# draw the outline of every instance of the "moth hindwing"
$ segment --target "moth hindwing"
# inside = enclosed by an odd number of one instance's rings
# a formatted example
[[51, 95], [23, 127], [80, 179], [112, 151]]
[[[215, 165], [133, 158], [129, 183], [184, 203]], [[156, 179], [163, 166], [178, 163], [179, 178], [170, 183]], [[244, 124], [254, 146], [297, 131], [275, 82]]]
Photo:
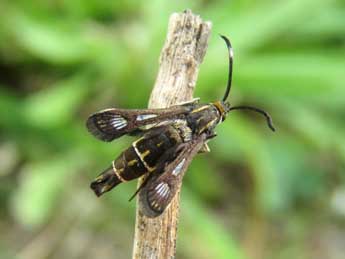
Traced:
[[197, 138], [187, 143], [180, 144], [175, 151], [175, 159], [165, 163], [150, 175], [146, 182], [143, 183], [143, 187], [139, 195], [142, 206], [141, 208], [143, 213], [147, 216], [151, 217], [155, 217], [161, 214], [168, 206], [175, 195], [182, 181], [184, 175], [193, 158], [198, 152], [204, 143], [207, 134], [202, 134]]
[[216, 135], [215, 129], [217, 125], [225, 120], [227, 115], [230, 111], [244, 109], [254, 111], [264, 116], [269, 127], [274, 130], [270, 115], [259, 108], [248, 106], [231, 106], [227, 99], [230, 93], [232, 77], [232, 67], [233, 59], [230, 41], [226, 37], [221, 36], [225, 41], [228, 48], [229, 58], [229, 70], [227, 86], [223, 99], [212, 103], [202, 104], [194, 100], [178, 105], [163, 109], [153, 109], [131, 110], [113, 108], [100, 111], [90, 116], [87, 121], [87, 127], [91, 134], [103, 141], [111, 141], [126, 134], [141, 136], [125, 150], [91, 183], [91, 187], [97, 196], [101, 196], [119, 184], [145, 175], [146, 179], [135, 194], [139, 192], [139, 196], [142, 206], [143, 213], [150, 217], [155, 217], [161, 214], [169, 205], [177, 192], [186, 171], [194, 156], [199, 152], [205, 152], [209, 150], [206, 142]]

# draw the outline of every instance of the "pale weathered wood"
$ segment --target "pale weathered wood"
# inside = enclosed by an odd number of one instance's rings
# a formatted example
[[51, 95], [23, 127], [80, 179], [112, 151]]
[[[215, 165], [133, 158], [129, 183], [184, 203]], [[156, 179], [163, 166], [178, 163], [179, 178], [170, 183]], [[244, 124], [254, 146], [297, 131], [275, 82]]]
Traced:
[[[193, 93], [197, 78], [199, 66], [202, 61], [206, 51], [208, 39], [211, 31], [211, 23], [202, 21], [200, 17], [188, 10], [182, 13], [171, 14], [166, 41], [161, 53], [159, 72], [150, 98], [149, 105], [150, 108], [158, 108], [167, 107], [177, 103], [192, 99]], [[156, 259], [175, 258], [177, 229], [179, 213], [179, 191], [168, 208], [162, 215], [156, 218], [149, 218], [141, 213], [141, 204], [137, 204], [137, 210], [133, 254], [133, 259]], [[143, 181], [140, 179], [139, 184]]]

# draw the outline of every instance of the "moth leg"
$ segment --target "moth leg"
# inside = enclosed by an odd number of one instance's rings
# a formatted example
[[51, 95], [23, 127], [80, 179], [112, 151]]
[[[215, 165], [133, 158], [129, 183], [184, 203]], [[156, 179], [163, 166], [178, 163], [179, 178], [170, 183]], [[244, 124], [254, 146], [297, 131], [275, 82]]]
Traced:
[[200, 150], [199, 149], [198, 153], [209, 153], [210, 151], [210, 149], [207, 143], [204, 143]]
[[[207, 143], [204, 143], [201, 148], [198, 152], [199, 153], [209, 153], [210, 151], [210, 149]], [[217, 136], [217, 133], [214, 131], [213, 131], [209, 133], [206, 138], [207, 140], [207, 141]]]
[[214, 132], [211, 132], [207, 135], [206, 139], [208, 140], [213, 138], [217, 136], [217, 133], [213, 131]]

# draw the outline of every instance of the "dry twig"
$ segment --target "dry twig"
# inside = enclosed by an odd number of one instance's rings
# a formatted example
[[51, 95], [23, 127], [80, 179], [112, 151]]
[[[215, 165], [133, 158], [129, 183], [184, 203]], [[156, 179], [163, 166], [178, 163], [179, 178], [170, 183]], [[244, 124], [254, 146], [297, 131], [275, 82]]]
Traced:
[[[207, 48], [207, 43], [211, 30], [211, 22], [203, 22], [199, 16], [194, 15], [191, 11], [188, 10], [182, 13], [173, 13], [170, 18], [166, 42], [162, 50], [160, 58], [160, 66], [157, 78], [150, 99], [149, 108], [163, 108], [192, 99], [194, 87], [195, 87], [199, 66], [203, 59]], [[179, 212], [179, 190], [170, 205], [162, 215], [156, 218], [147, 218], [141, 211], [141, 204], [138, 204], [137, 209], [133, 256], [134, 259], [143, 259], [150, 258], [154, 259], [175, 258], [177, 228]], [[143, 181], [140, 179], [139, 184]]]

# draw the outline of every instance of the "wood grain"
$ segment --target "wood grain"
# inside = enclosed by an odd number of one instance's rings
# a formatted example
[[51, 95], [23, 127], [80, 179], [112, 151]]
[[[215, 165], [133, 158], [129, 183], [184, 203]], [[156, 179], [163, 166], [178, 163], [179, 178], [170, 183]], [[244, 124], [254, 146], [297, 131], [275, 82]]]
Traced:
[[[199, 66], [202, 61], [206, 51], [209, 37], [211, 32], [211, 22], [205, 22], [198, 16], [188, 10], [182, 13], [175, 13], [171, 15], [169, 22], [167, 37], [160, 56], [160, 66], [154, 87], [152, 91], [149, 103], [149, 108], [163, 108], [192, 99], [195, 86], [198, 74]], [[175, 258], [176, 248], [177, 229], [179, 214], [179, 202], [180, 190], [162, 216], [154, 218], [147, 218], [141, 211], [141, 204], [137, 201], [136, 221], [133, 254], [133, 259], [154, 259]], [[140, 179], [138, 185], [144, 180]]]

